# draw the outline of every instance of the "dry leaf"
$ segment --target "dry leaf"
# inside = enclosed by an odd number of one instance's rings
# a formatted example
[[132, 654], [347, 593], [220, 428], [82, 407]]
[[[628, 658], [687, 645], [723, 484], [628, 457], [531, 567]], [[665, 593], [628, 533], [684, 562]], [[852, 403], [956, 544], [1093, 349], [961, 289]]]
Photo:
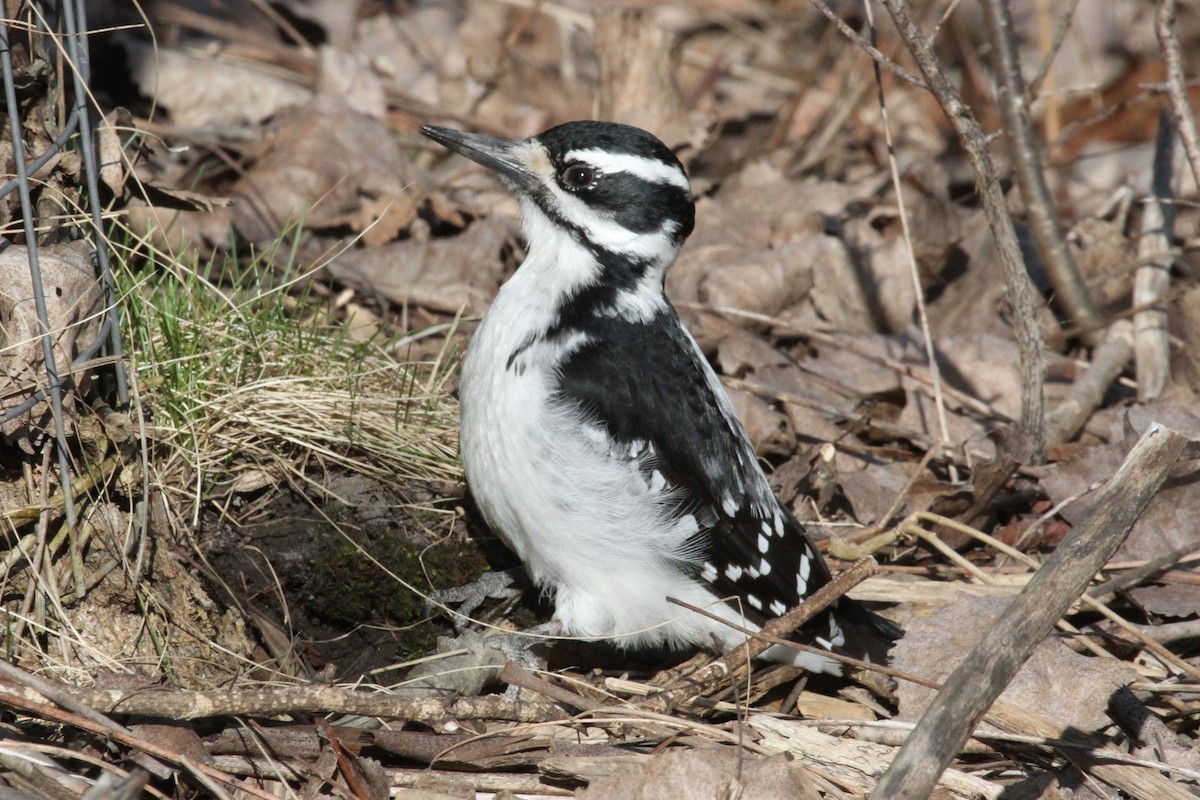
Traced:
[[357, 209], [346, 216], [346, 221], [352, 230], [363, 233], [360, 239], [365, 246], [379, 246], [397, 239], [402, 231], [408, 230], [417, 216], [421, 198], [415, 194], [408, 194], [398, 197], [387, 193], [381, 196], [364, 199]]
[[[1052, 637], [1039, 644], [1031, 658], [1022, 667], [1001, 696], [1005, 701], [1087, 732], [1099, 730], [1110, 723], [1106, 711], [1110, 696], [1119, 688], [1135, 680], [1138, 675], [1133, 668], [1115, 659], [1104, 659], [1080, 655]], [[989, 635], [994, 621], [1009, 607], [1011, 601], [1005, 598], [962, 598], [948, 604], [927, 619], [914, 618], [906, 626], [905, 635], [892, 650], [892, 667], [940, 683], [947, 678], [979, 640]], [[917, 721], [934, 695], [934, 690], [902, 680], [897, 692], [900, 702], [900, 720]]]
[[916, 298], [907, 250], [902, 239], [886, 240], [864, 220], [851, 220], [846, 224], [840, 241], [826, 249], [827, 257], [815, 272], [811, 301], [821, 317], [837, 330], [856, 332], [897, 332], [912, 325]]
[[1189, 618], [1200, 614], [1200, 586], [1188, 584], [1161, 584], [1131, 588], [1128, 592], [1140, 606], [1151, 613], [1167, 617], [1180, 618]]
[[795, 445], [787, 418], [768, 403], [754, 394], [736, 389], [727, 390], [737, 415], [741, 421], [756, 451], [759, 456], [786, 454], [793, 452]]
[[131, 112], [123, 108], [117, 108], [105, 115], [97, 126], [99, 174], [101, 180], [116, 197], [124, 195], [124, 184], [127, 177], [126, 164], [121, 138], [129, 136], [133, 125]]
[[335, 97], [354, 113], [382, 120], [386, 118], [387, 100], [382, 81], [363, 56], [355, 52], [345, 52], [332, 47], [322, 47], [319, 52], [317, 79], [317, 92], [319, 96]]
[[[1115, 474], [1132, 444], [1125, 441], [1127, 429], [1135, 436], [1155, 421], [1200, 440], [1200, 418], [1178, 401], [1163, 397], [1153, 403], [1122, 409], [1112, 422], [1106, 438], [1114, 443], [1076, 449], [1066, 460], [1048, 466], [1041, 477], [1041, 486], [1055, 505], [1080, 494], [1094, 484], [1108, 480]], [[1113, 558], [1118, 561], [1152, 559], [1184, 549], [1193, 550], [1200, 549], [1200, 483], [1193, 474], [1173, 478], [1156, 494]], [[1092, 505], [1091, 497], [1086, 494], [1065, 506], [1059, 514], [1070, 523], [1076, 524]]]
[[131, 74], [144, 95], [154, 98], [159, 106], [169, 111], [174, 124], [182, 128], [228, 128], [261, 123], [282, 110], [307, 104], [313, 96], [312, 90], [277, 72], [215, 56], [213, 51], [197, 48], [191, 49], [162, 48], [127, 37], [123, 42], [127, 50]]
[[397, 304], [415, 304], [453, 314], [464, 308], [469, 316], [481, 315], [499, 287], [503, 265], [501, 255], [511, 237], [510, 222], [497, 217], [489, 217], [475, 222], [457, 236], [442, 238], [417, 237], [376, 248], [348, 251], [329, 265], [331, 275], [340, 282], [383, 297]]
[[360, 196], [404, 196], [411, 165], [402, 156], [385, 123], [351, 110], [335, 98], [323, 97], [304, 107], [280, 116], [270, 132], [265, 153], [232, 187], [229, 194], [234, 197], [233, 221], [242, 237], [255, 242], [274, 242], [290, 223], [301, 219], [307, 227], [323, 227], [342, 220], [345, 212], [358, 206]]
[[[60, 377], [67, 377], [76, 358], [93, 343], [100, 329], [103, 295], [85, 241], [39, 248], [38, 253], [47, 314], [48, 329], [51, 333], [55, 366]], [[37, 389], [47, 386], [42, 339], [42, 327], [36, 312], [28, 251], [22, 246], [12, 245], [0, 252], [0, 353], [0, 410], [11, 409], [23, 402]], [[46, 397], [24, 414], [0, 424], [0, 432], [15, 439], [26, 452], [32, 453], [34, 440], [50, 420], [50, 398]], [[75, 385], [81, 394], [91, 380], [87, 371], [69, 376], [67, 386]], [[73, 407], [76, 392], [64, 391], [63, 397], [68, 412]], [[74, 415], [64, 414], [65, 425], [70, 428]]]
[[149, 237], [157, 248], [182, 259], [197, 250], [206, 251], [214, 247], [230, 246], [232, 212], [228, 206], [213, 208], [211, 212], [179, 210], [165, 205], [149, 205], [139, 198], [132, 198], [127, 206], [127, 217], [130, 230], [139, 235]]

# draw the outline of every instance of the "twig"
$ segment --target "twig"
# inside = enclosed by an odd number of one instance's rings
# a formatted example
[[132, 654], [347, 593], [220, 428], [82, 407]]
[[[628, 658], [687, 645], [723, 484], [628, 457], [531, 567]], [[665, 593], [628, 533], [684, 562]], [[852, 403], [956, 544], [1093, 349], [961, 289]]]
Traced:
[[[872, 61], [873, 69], [891, 179], [897, 202], [897, 206], [910, 276], [912, 281], [918, 321], [925, 350], [926, 361], [932, 382], [936, 415], [940, 438], [939, 449], [948, 448], [950, 441], [940, 367], [936, 358], [922, 286], [914, 249], [906, 204], [904, 200], [903, 188], [896, 156], [880, 66], [878, 61]], [[878, 41], [872, 3], [866, 2], [865, 7], [872, 43]], [[957, 468], [951, 460], [949, 467], [949, 477], [952, 484], [959, 483]]]
[[[876, 565], [873, 559], [860, 559], [849, 569], [841, 573], [795, 608], [765, 624], [758, 635], [740, 626], [730, 624], [733, 628], [747, 633], [752, 637], [721, 658], [694, 672], [678, 684], [635, 703], [637, 707], [657, 713], [667, 713], [689, 698], [700, 694], [721, 682], [737, 680], [752, 660], [777, 643], [784, 642], [789, 635], [829, 606], [853, 587], [874, 573]], [[672, 601], [697, 613], [705, 612], [681, 601]], [[821, 655], [834, 656], [821, 651]]]
[[[1026, 544], [1032, 539], [1034, 534], [1045, 524], [1056, 516], [1066, 507], [1099, 488], [1103, 485], [1103, 481], [1095, 481], [1061, 500], [1038, 517], [1022, 532], [1014, 543], [1013, 550], [1022, 551]], [[1005, 560], [999, 559], [997, 564], [1002, 566]]]
[[[1036, 573], [1040, 566], [1023, 553], [972, 527], [930, 512], [920, 511], [911, 515], [892, 530], [880, 535], [865, 545], [876, 548], [888, 545], [900, 537], [909, 536], [921, 539], [983, 585], [995, 585], [996, 581], [979, 567], [973, 564], [946, 543], [934, 531], [923, 528], [922, 523], [944, 526], [983, 543], [1001, 553], [1017, 560]], [[1056, 624], [1060, 629], [1075, 637], [1086, 648], [1101, 657], [1109, 654], [1064, 619], [1060, 619]]]
[[1080, 597], [1081, 602], [1104, 616], [1125, 631], [1164, 665], [1173, 668], [1190, 677], [1193, 682], [1200, 682], [1200, 669], [1174, 653], [1152, 637], [1147, 636], [1140, 627], [1129, 622], [1106, 605], [1085, 594]]
[[183, 720], [245, 715], [269, 716], [292, 712], [355, 714], [439, 725], [461, 719], [489, 719], [522, 722], [542, 722], [563, 719], [565, 715], [556, 704], [511, 700], [495, 695], [447, 700], [429, 698], [414, 700], [383, 693], [374, 693], [315, 685], [295, 687], [266, 687], [250, 689], [191, 691], [167, 689], [93, 689], [56, 686], [56, 696], [104, 712]]
[[1074, 258], [1058, 225], [1058, 215], [1042, 167], [1038, 144], [1025, 100], [1025, 88], [1015, 41], [1014, 26], [1008, 0], [986, 0], [982, 3], [994, 60], [993, 69], [997, 86], [997, 105], [1002, 119], [1014, 172], [1025, 206], [1034, 240], [1058, 299], [1074, 324], [1084, 330], [1085, 341], [1090, 345], [1098, 344], [1101, 334], [1089, 330], [1103, 325], [1103, 318], [1091, 298]]
[[1128, 764], [1128, 753], [1119, 752], [1096, 739], [1060, 721], [1041, 716], [1000, 699], [996, 701], [986, 718], [988, 722], [1008, 732], [1037, 735], [1051, 739], [1065, 740], [1076, 746], [1060, 748], [1060, 752], [1081, 771], [1120, 789], [1137, 800], [1194, 800], [1193, 796], [1185, 789], [1153, 768]]
[[322, 719], [317, 722], [316, 729], [320, 738], [326, 742], [335, 756], [338, 769], [354, 797], [366, 798], [370, 796], [367, 787], [363, 785], [362, 775], [351, 757], [342, 746], [340, 739], [333, 726], [330, 725], [326, 719]]
[[840, 537], [839, 541], [851, 540], [856, 541], [868, 539], [883, 529], [895, 515], [897, 515], [918, 481], [924, 474], [935, 453], [934, 449], [930, 449], [911, 473], [902, 488], [897, 494], [888, 510], [874, 523], [870, 525], [863, 531], [850, 537]]
[[1005, 275], [1007, 297], [1012, 310], [1012, 317], [1020, 355], [1022, 409], [1020, 427], [1027, 438], [1034, 459], [1040, 461], [1044, 454], [1046, 440], [1043, 389], [1045, 366], [1042, 336], [1037, 324], [1035, 293], [1029, 279], [1006, 202], [992, 163], [987, 139], [959, 93], [941, 67], [929, 42], [912, 19], [906, 0], [881, 0], [891, 15], [901, 38], [919, 66], [929, 88], [954, 128], [974, 171], [985, 213]]
[[1069, 4], [1060, 19], [1051, 42], [1043, 56], [1043, 60], [1034, 76], [1028, 83], [1027, 90], [1026, 103], [1031, 104], [1041, 91], [1043, 82], [1046, 82], [1051, 72], [1054, 62], [1070, 28], [1075, 12], [1080, 0], [1069, 0]]
[[1071, 440], [1084, 426], [1094, 410], [1099, 406], [1108, 388], [1126, 366], [1134, 350], [1133, 324], [1124, 319], [1114, 322], [1102, 344], [1093, 351], [1093, 358], [1090, 368], [1074, 382], [1067, 395], [1053, 411], [1049, 417], [1050, 439], [1051, 443], [1063, 443]]
[[814, 7], [835, 25], [839, 32], [880, 65], [907, 82], [919, 88], [927, 88], [926, 83], [891, 60], [874, 46], [855, 31], [828, 6], [821, 0], [808, 0]]
[[567, 705], [582, 711], [592, 711], [602, 706], [601, 702], [584, 696], [540, 678], [510, 660], [497, 676], [497, 681], [538, 693], [558, 703]]
[[1155, 19], [1156, 33], [1162, 47], [1167, 74], [1166, 87], [1172, 113], [1186, 152], [1194, 181], [1200, 188], [1200, 138], [1197, 133], [1196, 123], [1185, 91], [1181, 49], [1175, 26], [1176, 0], [1160, 0]]
[[[1118, 591], [1134, 586], [1149, 577], [1163, 572], [1182, 561], [1187, 556], [1193, 553], [1195, 545], [1191, 542], [1176, 548], [1172, 551], [1153, 559], [1147, 560], [1137, 566], [1131, 567], [1105, 582], [1089, 589], [1087, 595], [1100, 602], [1105, 602]], [[1105, 567], [1112, 570], [1114, 565], [1110, 564]]]
[[1172, 259], [1169, 253], [1174, 217], [1172, 205], [1174, 172], [1175, 128], [1165, 108], [1160, 117], [1154, 160], [1150, 193], [1144, 208], [1137, 253], [1139, 265], [1135, 273], [1132, 302], [1134, 307], [1141, 309], [1134, 316], [1134, 349], [1139, 402], [1149, 402], [1161, 394], [1170, 376], [1170, 351], [1166, 303], [1165, 298], [1169, 288]]
[[1167, 644], [1179, 641], [1200, 638], [1200, 620], [1195, 619], [1157, 625], [1136, 625], [1137, 630], [1146, 638], [1162, 644]]
[[[1104, 616], [1128, 632], [1161, 661], [1200, 682], [1200, 668], [1193, 666], [1152, 639], [1142, 635], [1138, 628], [1085, 591], [1078, 599], [1081, 603]], [[1042, 568], [1034, 559], [987, 534], [960, 526], [952, 520], [942, 519], [942, 523], [960, 530], [970, 531], [971, 535], [989, 546], [1022, 563], [1035, 572]], [[935, 535], [918, 527], [912, 533], [922, 536], [952, 560], [965, 566], [970, 564], [962, 556], [938, 541]], [[1106, 656], [1111, 655], [1091, 645], [1086, 636], [1079, 639], [1097, 655]], [[1078, 636], [1080, 632], [1068, 625], [1065, 620], [1058, 620], [1058, 627]], [[929, 519], [935, 516], [923, 511], [919, 516]], [[984, 581], [991, 583], [990, 577]]]
[[95, 710], [89, 703], [81, 702], [72, 694], [72, 690], [68, 687], [52, 683], [46, 679], [23, 670], [5, 661], [0, 661], [0, 676], [18, 686], [27, 687], [43, 697], [76, 714], [92, 723], [107, 733], [123, 733], [130, 734], [129, 730]]
[[870, 797], [892, 800], [916, 800], [928, 797], [942, 771], [965, 742], [973, 728], [1049, 630], [1075, 600], [1124, 539], [1129, 530], [1165, 480], [1170, 469], [1184, 451], [1187, 438], [1156, 423], [1147, 431], [1097, 498], [1087, 516], [1049, 558], [995, 625], [952, 674], [926, 711], [914, 731]]

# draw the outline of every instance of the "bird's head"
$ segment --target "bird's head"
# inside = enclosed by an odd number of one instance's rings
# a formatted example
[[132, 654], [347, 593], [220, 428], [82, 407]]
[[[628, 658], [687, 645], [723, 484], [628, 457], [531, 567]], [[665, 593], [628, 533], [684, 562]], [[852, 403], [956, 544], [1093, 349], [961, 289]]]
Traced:
[[492, 170], [520, 198], [526, 238], [536, 248], [547, 224], [564, 232], [602, 259], [607, 254], [643, 262], [660, 273], [670, 264], [694, 225], [694, 203], [687, 175], [673, 151], [650, 133], [628, 125], [594, 121], [564, 123], [526, 140], [510, 140], [425, 125], [422, 134]]

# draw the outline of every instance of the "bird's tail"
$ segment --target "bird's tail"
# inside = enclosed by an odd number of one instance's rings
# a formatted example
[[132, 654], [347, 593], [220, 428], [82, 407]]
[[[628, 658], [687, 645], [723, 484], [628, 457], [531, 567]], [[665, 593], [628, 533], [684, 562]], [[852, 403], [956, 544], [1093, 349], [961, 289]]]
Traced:
[[[844, 596], [837, 603], [801, 628], [796, 634], [795, 641], [822, 648], [834, 653], [874, 664], [884, 664], [889, 649], [902, 634], [901, 629], [893, 623]], [[845, 664], [815, 652], [776, 645], [763, 654], [766, 660], [792, 664], [809, 671], [837, 675], [846, 675]]]
[[[894, 623], [844, 596], [830, 610], [827, 617], [833, 639], [825, 639], [833, 644], [830, 649], [839, 654], [875, 664], [885, 664], [889, 649], [903, 634], [902, 629]], [[835, 635], [839, 629], [842, 637]]]

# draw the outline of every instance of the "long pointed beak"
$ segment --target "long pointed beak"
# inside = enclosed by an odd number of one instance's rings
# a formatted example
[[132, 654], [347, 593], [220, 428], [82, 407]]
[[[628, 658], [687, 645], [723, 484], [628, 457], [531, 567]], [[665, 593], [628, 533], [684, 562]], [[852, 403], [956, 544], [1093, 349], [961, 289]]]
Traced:
[[492, 170], [503, 180], [517, 189], [531, 191], [538, 185], [538, 180], [521, 157], [522, 143], [475, 133], [470, 133], [423, 124], [421, 130], [422, 134], [450, 149]]

